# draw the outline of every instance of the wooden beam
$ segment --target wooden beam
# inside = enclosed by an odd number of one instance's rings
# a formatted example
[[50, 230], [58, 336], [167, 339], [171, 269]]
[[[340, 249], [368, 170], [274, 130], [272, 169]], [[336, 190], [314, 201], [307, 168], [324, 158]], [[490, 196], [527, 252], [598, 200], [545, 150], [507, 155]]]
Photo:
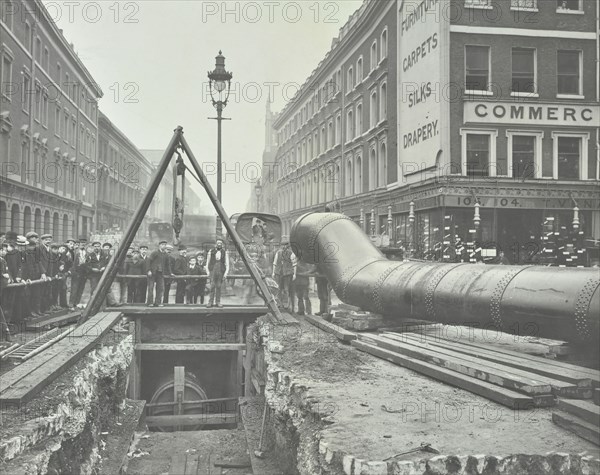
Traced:
[[163, 426], [184, 426], [207, 425], [221, 425], [237, 423], [239, 418], [237, 413], [233, 414], [197, 414], [175, 415], [151, 416], [147, 416], [145, 419], [146, 424], [150, 427]]
[[[507, 365], [486, 360], [439, 346], [430, 346], [417, 340], [401, 339], [401, 337], [392, 339], [389, 335], [385, 335], [381, 337], [376, 337], [386, 341], [397, 342], [400, 348], [416, 348], [420, 353], [423, 349], [423, 354], [439, 356], [442, 362], [448, 359], [452, 362], [459, 364], [476, 371], [480, 370], [488, 373], [491, 375], [497, 375], [509, 379], [516, 377], [523, 378], [524, 381], [532, 380], [542, 384], [549, 385], [553, 394], [564, 397], [587, 398], [591, 397], [591, 387], [579, 387], [575, 384], [549, 377], [533, 373], [527, 370], [518, 369]], [[427, 358], [419, 358], [430, 362], [434, 362]], [[513, 389], [519, 389], [515, 387], [510, 387]], [[464, 374], [470, 374], [469, 371]], [[443, 363], [447, 367], [451, 367]]]
[[170, 317], [176, 315], [187, 315], [202, 318], [213, 316], [221, 317], [226, 315], [234, 317], [241, 315], [261, 316], [269, 312], [268, 306], [243, 306], [235, 305], [219, 307], [211, 307], [211, 308], [192, 305], [168, 304], [162, 307], [149, 307], [145, 305], [128, 305], [116, 308], [107, 307], [107, 311], [117, 311], [127, 315], [134, 315], [138, 317], [161, 315], [167, 315]]
[[552, 412], [552, 421], [559, 426], [600, 447], [600, 432], [599, 427], [566, 413]]
[[[586, 374], [587, 377], [591, 378], [593, 383], [600, 383], [600, 371], [597, 370], [555, 360], [541, 357], [504, 348], [500, 348], [489, 344], [484, 344], [471, 341], [460, 340], [461, 344], [496, 352], [501, 354], [514, 356], [526, 360], [533, 361], [582, 373]], [[435, 334], [432, 338], [437, 338], [450, 341], [458, 341], [454, 339], [443, 338]]]
[[465, 375], [416, 359], [357, 340], [353, 340], [350, 344], [360, 350], [440, 381], [463, 389], [508, 407], [516, 410], [531, 409], [535, 407], [547, 407], [554, 404], [554, 397], [532, 397]]
[[499, 363], [519, 369], [524, 370], [544, 376], [572, 383], [580, 387], [591, 387], [592, 380], [583, 373], [574, 370], [557, 367], [548, 364], [544, 361], [540, 362], [528, 360], [507, 354], [503, 354], [483, 348], [479, 348], [445, 340], [435, 339], [428, 337], [424, 338], [418, 335], [409, 333], [398, 334], [385, 332], [383, 336], [402, 342], [406, 342], [413, 341], [451, 350], [497, 363]]
[[600, 426], [600, 407], [596, 405], [591, 401], [583, 400], [568, 400], [560, 399], [558, 403], [558, 409], [578, 417], [597, 426]]
[[204, 344], [200, 343], [196, 344], [190, 343], [139, 343], [135, 345], [135, 350], [146, 351], [238, 351], [245, 348], [245, 345], [237, 343], [208, 343]]
[[340, 340], [349, 342], [357, 338], [356, 333], [351, 332], [329, 322], [319, 317], [308, 315], [307, 314], [304, 318], [309, 322], [320, 329], [332, 334], [336, 336]]
[[452, 357], [435, 351], [431, 351], [421, 348], [388, 340], [378, 337], [363, 337], [361, 334], [361, 339], [369, 343], [400, 354], [421, 360], [435, 365], [485, 381], [491, 382], [499, 386], [531, 395], [538, 394], [551, 394], [551, 384], [532, 378], [510, 373], [500, 368], [494, 368]]

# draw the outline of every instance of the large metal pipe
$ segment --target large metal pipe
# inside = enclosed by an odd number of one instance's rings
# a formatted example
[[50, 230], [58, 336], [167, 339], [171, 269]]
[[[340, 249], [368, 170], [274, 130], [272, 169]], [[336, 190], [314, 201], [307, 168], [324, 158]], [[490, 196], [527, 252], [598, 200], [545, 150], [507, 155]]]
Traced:
[[409, 261], [403, 262], [390, 261], [376, 248], [356, 223], [344, 215], [333, 213], [309, 213], [299, 218], [292, 227], [291, 242], [300, 259], [310, 264], [318, 264], [343, 302], [390, 317], [405, 317], [425, 319], [447, 324], [468, 325], [498, 329], [523, 336], [536, 336], [571, 341], [585, 341], [597, 343], [599, 339], [600, 305], [600, 272], [593, 268], [560, 268], [554, 267], [457, 264]]

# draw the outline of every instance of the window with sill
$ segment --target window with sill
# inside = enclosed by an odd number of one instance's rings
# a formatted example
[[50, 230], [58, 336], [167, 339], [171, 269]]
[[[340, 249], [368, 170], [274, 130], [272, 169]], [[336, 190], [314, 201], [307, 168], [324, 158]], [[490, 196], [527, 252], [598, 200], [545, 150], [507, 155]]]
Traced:
[[557, 0], [557, 11], [581, 11], [581, 0]]
[[490, 135], [468, 134], [466, 140], [466, 172], [467, 176], [489, 176], [490, 154]]
[[581, 95], [581, 51], [571, 50], [559, 50], [557, 53], [557, 90], [558, 94], [575, 95]]
[[354, 78], [353, 69], [354, 68], [350, 67], [347, 72], [347, 78], [346, 91], [347, 93], [351, 91], [354, 87]]
[[531, 179], [535, 178], [535, 170], [536, 162], [535, 158], [536, 150], [536, 136], [513, 135], [512, 140], [512, 177], [520, 179]]
[[11, 100], [8, 88], [12, 81], [12, 59], [5, 50], [2, 55], [1, 71], [0, 78], [2, 86], [2, 91], [1, 91], [3, 101], [10, 102]]
[[31, 81], [29, 76], [27, 73], [23, 73], [23, 81], [22, 98], [21, 96], [23, 110], [28, 113], [29, 113], [31, 105], [31, 94], [30, 87]]
[[517, 93], [537, 93], [536, 82], [536, 63], [535, 65], [536, 50], [529, 48], [512, 48], [512, 80], [511, 91]]
[[377, 48], [377, 43], [375, 40], [372, 44], [371, 49], [370, 65], [370, 69], [372, 72], [376, 68], [378, 63]]
[[580, 180], [580, 174], [581, 144], [582, 140], [580, 137], [557, 137], [558, 144], [557, 145], [557, 165], [558, 179], [571, 180]]
[[358, 59], [357, 64], [356, 79], [356, 83], [359, 84], [362, 82], [363, 78], [363, 60], [362, 56]]
[[491, 6], [491, 0], [465, 0], [465, 6], [468, 7], [487, 7]]
[[0, 13], [2, 21], [7, 26], [10, 31], [13, 27], [13, 16], [15, 11], [15, 6], [11, 0], [5, 0], [0, 3]]
[[487, 46], [465, 46], [465, 89], [469, 91], [488, 91], [490, 79], [490, 48]]

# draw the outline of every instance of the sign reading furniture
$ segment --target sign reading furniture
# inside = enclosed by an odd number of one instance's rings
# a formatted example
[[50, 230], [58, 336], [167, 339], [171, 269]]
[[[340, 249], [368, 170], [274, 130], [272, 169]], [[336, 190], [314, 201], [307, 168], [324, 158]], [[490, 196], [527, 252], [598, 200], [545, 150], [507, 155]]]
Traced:
[[439, 99], [439, 92], [443, 70], [442, 54], [448, 47], [443, 28], [444, 24], [440, 0], [423, 0], [400, 3], [399, 18], [399, 35], [400, 89], [398, 97], [399, 160], [401, 168], [404, 162], [418, 156], [427, 168], [435, 165], [438, 153], [442, 148], [442, 103]]
[[600, 122], [600, 106], [594, 105], [550, 104], [511, 102], [464, 102], [464, 123], [509, 124], [521, 124], [529, 126], [581, 126], [597, 127]]

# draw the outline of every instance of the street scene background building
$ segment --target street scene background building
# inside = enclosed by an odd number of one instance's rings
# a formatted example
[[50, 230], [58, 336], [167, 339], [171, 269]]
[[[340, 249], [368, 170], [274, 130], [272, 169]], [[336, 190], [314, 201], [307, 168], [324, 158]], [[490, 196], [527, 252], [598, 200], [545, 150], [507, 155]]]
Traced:
[[543, 263], [574, 266], [597, 264], [600, 233], [600, 198], [598, 190], [599, 108], [597, 2], [569, 1], [503, 0], [401, 1], [379, 2], [366, 0], [333, 40], [331, 48], [296, 95], [271, 123], [277, 142], [274, 166], [269, 162], [255, 197], [261, 211], [272, 211], [275, 202], [288, 231], [295, 218], [308, 211], [323, 210], [325, 204], [352, 217], [385, 253], [446, 261], [457, 261], [457, 253], [478, 251], [488, 262], [498, 258], [500, 249], [512, 263]]
[[[120, 233], [126, 228], [164, 151], [140, 151], [131, 141], [98, 107], [103, 92], [62, 32], [55, 24], [40, 0], [27, 0], [23, 2], [3, 1], [0, 28], [0, 75], [2, 87], [0, 101], [0, 232], [13, 231], [23, 235], [30, 231], [53, 234], [56, 240]], [[172, 221], [172, 175], [167, 174], [159, 195], [153, 202], [140, 230], [140, 236], [146, 236], [150, 222]], [[190, 213], [199, 212], [200, 199], [187, 180], [186, 185]]]

